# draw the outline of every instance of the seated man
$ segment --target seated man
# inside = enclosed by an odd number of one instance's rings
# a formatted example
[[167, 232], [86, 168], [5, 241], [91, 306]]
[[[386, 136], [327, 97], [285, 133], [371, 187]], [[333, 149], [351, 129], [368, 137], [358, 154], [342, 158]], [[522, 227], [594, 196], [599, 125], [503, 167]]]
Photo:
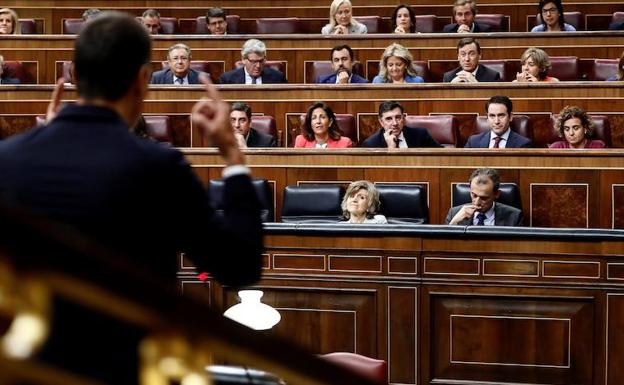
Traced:
[[480, 64], [481, 54], [481, 49], [478, 41], [473, 38], [464, 38], [459, 41], [457, 48], [459, 67], [444, 74], [443, 82], [460, 83], [487, 82], [501, 81], [499, 72], [498, 72]]
[[191, 51], [189, 47], [184, 44], [179, 43], [169, 47], [168, 58], [169, 68], [152, 73], [150, 84], [174, 84], [179, 85], [200, 84], [199, 76], [201, 72], [195, 70], [190, 68], [191, 60]]
[[352, 68], [354, 63], [353, 55], [353, 51], [351, 47], [347, 45], [339, 45], [332, 48], [331, 55], [331, 60], [334, 73], [330, 75], [324, 75], [318, 76], [315, 80], [316, 83], [338, 84], [359, 83], [368, 83], [368, 80], [352, 72]]
[[147, 9], [142, 15], [141, 21], [144, 26], [150, 34], [155, 35], [161, 33], [161, 25], [160, 16], [159, 12], [153, 9]]
[[475, 22], [475, 17], [477, 13], [476, 2], [472, 0], [456, 0], [453, 7], [453, 16], [455, 23], [445, 25], [442, 32], [449, 33], [454, 32], [463, 33], [476, 32], [474, 33], [483, 32], [490, 32], [490, 26], [486, 24]]
[[2, 76], [4, 72], [4, 59], [2, 55], [0, 55], [0, 84], [20, 84], [20, 80], [16, 78], [4, 77]]
[[395, 101], [386, 101], [380, 104], [378, 116], [379, 122], [382, 127], [379, 131], [368, 138], [363, 142], [362, 147], [381, 148], [406, 148], [423, 147], [438, 148], [442, 147], [437, 141], [430, 136], [426, 129], [422, 128], [405, 127], [405, 118], [404, 107], [399, 103]]
[[495, 169], [487, 168], [482, 168], [474, 171], [469, 178], [470, 188], [470, 192], [472, 203], [466, 205], [451, 207], [445, 220], [445, 224], [456, 225], [514, 226], [522, 226], [523, 220], [522, 212], [518, 209], [495, 201], [500, 195], [499, 187], [500, 183], [500, 178], [498, 173]]
[[512, 148], [531, 147], [531, 140], [516, 133], [511, 130], [510, 125], [513, 118], [512, 108], [513, 109], [512, 101], [507, 96], [492, 96], [486, 104], [486, 108], [487, 118], [490, 130], [483, 133], [470, 136], [465, 146], [467, 148]]
[[244, 65], [241, 67], [222, 74], [220, 81], [221, 84], [272, 84], [287, 83], [285, 76], [280, 72], [265, 65], [266, 59], [266, 45], [261, 41], [257, 39], [249, 39], [244, 44], [241, 50], [241, 54]]
[[226, 14], [224, 10], [220, 8], [214, 7], [209, 9], [206, 13], [206, 20], [207, 28], [210, 34], [217, 35], [227, 35], [227, 27]]
[[246, 103], [240, 102], [236, 102], [232, 104], [230, 115], [230, 122], [237, 142], [240, 148], [257, 147], [276, 147], [276, 141], [274, 137], [260, 132], [251, 127], [252, 110]]

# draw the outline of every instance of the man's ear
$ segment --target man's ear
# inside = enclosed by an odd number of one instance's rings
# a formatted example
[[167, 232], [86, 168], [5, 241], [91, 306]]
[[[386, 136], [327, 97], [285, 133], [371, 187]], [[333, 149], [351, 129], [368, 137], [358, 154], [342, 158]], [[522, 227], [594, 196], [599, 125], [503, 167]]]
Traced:
[[498, 200], [499, 197], [501, 193], [500, 189], [498, 190], [494, 193], [494, 200]]
[[513, 121], [513, 117], [514, 117], [513, 113], [510, 113], [510, 120], [509, 118], [510, 122]]

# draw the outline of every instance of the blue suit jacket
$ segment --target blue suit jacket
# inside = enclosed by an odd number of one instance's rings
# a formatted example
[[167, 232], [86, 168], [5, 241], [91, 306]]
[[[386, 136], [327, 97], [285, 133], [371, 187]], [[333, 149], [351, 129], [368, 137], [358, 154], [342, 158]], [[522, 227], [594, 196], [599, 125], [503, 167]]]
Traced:
[[[487, 131], [480, 134], [476, 134], [469, 137], [467, 142], [464, 148], [489, 148], [490, 138], [490, 131]], [[512, 131], [511, 131], [505, 148], [530, 148], [532, 144], [531, 140]]]
[[17, 78], [0, 78], [0, 84], [21, 84], [21, 81]]
[[[320, 84], [335, 84], [337, 75], [335, 72], [334, 74], [328, 75], [322, 75], [318, 76], [315, 80], [315, 83]], [[353, 72], [350, 81], [350, 83], [368, 83], [368, 80]]]
[[[174, 75], [170, 68], [164, 70], [158, 71], [153, 73], [149, 84], [174, 84], [173, 79]], [[199, 76], [201, 72], [195, 70], [191, 68], [188, 73], [188, 80], [189, 84], [202, 84], [199, 80]]]
[[[272, 68], [264, 66], [263, 72], [261, 76], [262, 80], [262, 84], [275, 84], [288, 83], [284, 75], [280, 72]], [[245, 77], [244, 66], [239, 68], [225, 73], [220, 77], [220, 84], [245, 84]]]
[[[404, 126], [402, 131], [406, 141], [408, 148], [438, 148], [442, 147], [436, 140], [431, 137], [426, 129], [417, 127], [413, 128]], [[362, 147], [377, 148], [387, 148], [387, 144], [383, 136], [383, 129], [380, 130], [368, 138], [362, 143]]]

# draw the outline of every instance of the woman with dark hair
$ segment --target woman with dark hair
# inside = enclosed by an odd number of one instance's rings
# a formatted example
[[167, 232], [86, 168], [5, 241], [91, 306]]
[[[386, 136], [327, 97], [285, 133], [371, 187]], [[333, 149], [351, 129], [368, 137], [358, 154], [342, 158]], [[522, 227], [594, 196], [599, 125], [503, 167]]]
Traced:
[[412, 33], [416, 33], [416, 21], [415, 14], [411, 7], [405, 4], [399, 4], [394, 10], [391, 18], [392, 22], [392, 29], [394, 33], [401, 34]]
[[594, 126], [591, 119], [584, 109], [574, 106], [566, 106], [560, 113], [555, 124], [555, 127], [560, 137], [564, 138], [565, 140], [552, 143], [549, 147], [558, 149], [567, 148], [577, 149], [588, 148], [605, 148], [606, 146], [604, 142], [600, 140], [596, 140], [588, 139], [592, 136]]
[[608, 78], [607, 81], [624, 81], [624, 52], [623, 52], [619, 59], [618, 64], [618, 73]]
[[542, 23], [534, 27], [530, 32], [550, 32], [573, 31], [577, 31], [572, 25], [565, 23], [563, 6], [560, 0], [540, 0], [538, 7], [538, 14], [541, 15]]
[[377, 213], [380, 206], [379, 192], [371, 182], [365, 180], [362, 180], [351, 183], [348, 187], [342, 201], [341, 206], [343, 213], [343, 222], [349, 223], [382, 224], [388, 224], [387, 220], [385, 216]]
[[353, 143], [350, 138], [342, 136], [334, 113], [330, 107], [323, 102], [315, 102], [308, 110], [305, 119], [305, 123], [302, 129], [302, 134], [298, 135], [295, 140], [294, 148], [344, 148], [351, 147]]

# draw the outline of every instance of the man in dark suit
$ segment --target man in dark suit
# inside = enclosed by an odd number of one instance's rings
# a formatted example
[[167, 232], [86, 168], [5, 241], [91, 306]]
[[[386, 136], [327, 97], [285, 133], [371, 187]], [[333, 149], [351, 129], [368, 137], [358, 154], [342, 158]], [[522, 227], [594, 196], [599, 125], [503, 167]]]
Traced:
[[[203, 131], [219, 149], [224, 161], [225, 199], [226, 215], [220, 220], [211, 208], [206, 191], [179, 150], [136, 137], [129, 130], [139, 116], [147, 93], [150, 67], [151, 40], [144, 28], [134, 18], [112, 11], [87, 24], [75, 41], [74, 58], [78, 101], [59, 110], [62, 84], [58, 83], [49, 116], [56, 114], [47, 125], [10, 137], [0, 143], [0, 198], [5, 204], [18, 207], [73, 227], [113, 252], [121, 263], [131, 263], [146, 276], [175, 286], [178, 253], [183, 252], [192, 259], [199, 271], [209, 271], [214, 278], [229, 286], [250, 285], [260, 277], [262, 240], [259, 206], [242, 153], [237, 145], [229, 123], [229, 109], [212, 86], [207, 85], [207, 98], [194, 106], [191, 116], [196, 127]], [[129, 334], [96, 316], [90, 317], [87, 329], [79, 313], [94, 313], [85, 309], [64, 307], [64, 311], [55, 310], [51, 336], [38, 359], [92, 377], [98, 382], [114, 384], [136, 384], [138, 361], [137, 345], [140, 335]]]
[[500, 177], [496, 169], [486, 168], [474, 170], [469, 179], [472, 204], [452, 207], [449, 211], [445, 220], [445, 224], [456, 225], [522, 226], [523, 220], [523, 216], [521, 210], [495, 201], [499, 196]]
[[453, 16], [455, 23], [444, 26], [443, 31], [445, 33], [467, 33], [472, 32], [476, 33], [483, 32], [490, 32], [491, 29], [489, 25], [481, 23], [475, 22], [475, 17], [477, 13], [476, 2], [472, 0], [456, 0], [453, 9]]
[[332, 48], [330, 57], [334, 73], [329, 75], [320, 75], [315, 79], [315, 83], [336, 84], [363, 83], [368, 83], [368, 80], [352, 72], [354, 63], [353, 52], [351, 47], [347, 45], [339, 45]]
[[230, 122], [237, 142], [240, 148], [267, 147], [276, 147], [276, 141], [275, 137], [258, 131], [251, 126], [252, 114], [252, 110], [246, 103], [240, 102], [236, 102], [232, 104], [230, 115]]
[[2, 55], [0, 55], [0, 84], [19, 84], [21, 83], [19, 79], [15, 78], [2, 77], [3, 73], [4, 59]]
[[220, 84], [273, 84], [288, 83], [284, 74], [265, 65], [266, 59], [266, 45], [261, 41], [257, 39], [249, 39], [244, 44], [241, 50], [242, 61], [244, 65], [241, 67], [225, 73], [220, 78]]
[[486, 104], [486, 110], [488, 123], [490, 126], [490, 130], [482, 133], [470, 136], [465, 146], [467, 148], [514, 148], [531, 147], [531, 140], [512, 131], [510, 125], [513, 118], [513, 105], [511, 100], [505, 96], [492, 96]]
[[416, 148], [421, 147], [438, 148], [442, 147], [437, 141], [430, 136], [426, 129], [422, 128], [405, 127], [405, 118], [404, 107], [399, 103], [395, 101], [386, 101], [380, 104], [378, 116], [379, 122], [382, 127], [379, 131], [368, 138], [363, 142], [362, 147], [379, 148]]
[[464, 38], [459, 41], [457, 48], [459, 67], [444, 74], [443, 82], [458, 83], [491, 82], [500, 81], [500, 73], [478, 63], [481, 58], [481, 49], [478, 41], [473, 38]]
[[190, 68], [191, 60], [191, 51], [189, 47], [184, 44], [179, 43], [169, 47], [168, 58], [169, 67], [166, 69], [158, 71], [153, 73], [150, 82], [152, 84], [171, 84], [178, 85], [201, 84], [199, 78], [200, 72]]

